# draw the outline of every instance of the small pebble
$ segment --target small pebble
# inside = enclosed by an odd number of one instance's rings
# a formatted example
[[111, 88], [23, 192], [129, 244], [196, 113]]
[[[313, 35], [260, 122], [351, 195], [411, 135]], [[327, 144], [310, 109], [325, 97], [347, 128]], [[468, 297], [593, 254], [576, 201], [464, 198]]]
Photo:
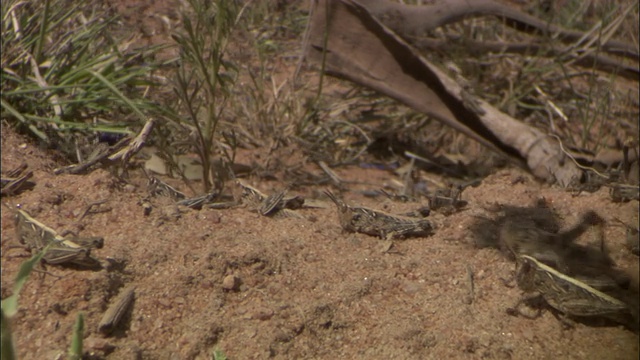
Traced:
[[268, 320], [272, 318], [274, 314], [273, 310], [264, 308], [260, 309], [254, 313], [251, 317], [258, 320], [264, 321]]
[[223, 289], [230, 291], [237, 291], [241, 283], [241, 279], [233, 275], [227, 275], [223, 280], [222, 285]]

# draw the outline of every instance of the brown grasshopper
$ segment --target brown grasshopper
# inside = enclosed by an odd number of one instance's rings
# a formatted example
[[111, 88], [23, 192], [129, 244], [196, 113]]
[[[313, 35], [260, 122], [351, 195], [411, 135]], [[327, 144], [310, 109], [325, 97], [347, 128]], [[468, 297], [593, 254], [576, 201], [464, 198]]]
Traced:
[[147, 174], [149, 180], [147, 186], [148, 191], [150, 195], [155, 196], [157, 195], [169, 197], [179, 205], [185, 206], [193, 209], [200, 210], [205, 205], [210, 204], [220, 196], [220, 192], [214, 189], [211, 193], [189, 198], [183, 193], [155, 177]]
[[176, 202], [177, 206], [178, 205], [186, 206], [193, 209], [199, 210], [205, 205], [213, 203], [220, 195], [220, 192], [215, 189], [213, 191], [207, 194], [202, 195], [191, 198], [184, 199]]
[[610, 196], [613, 202], [627, 202], [633, 200], [640, 200], [640, 187], [636, 185], [615, 183], [610, 185]]
[[461, 186], [455, 186], [452, 185], [448, 188], [437, 190], [434, 194], [428, 197], [429, 203], [429, 207], [431, 210], [438, 211], [446, 215], [450, 215], [458, 211], [466, 206], [468, 203], [460, 198], [465, 187]]
[[25, 245], [31, 250], [39, 251], [47, 247], [43, 260], [49, 264], [73, 264], [88, 267], [94, 267], [99, 266], [99, 261], [89, 255], [92, 248], [102, 248], [104, 243], [103, 238], [97, 237], [79, 238], [69, 239], [61, 236], [54, 230], [38, 221], [32, 217], [24, 210], [18, 209], [16, 216], [16, 228], [20, 242]]
[[239, 180], [238, 183], [241, 187], [243, 191], [241, 197], [243, 203], [256, 209], [263, 216], [271, 216], [280, 213], [286, 216], [291, 216], [292, 214], [291, 210], [300, 209], [304, 204], [304, 200], [301, 196], [285, 197], [288, 189], [285, 189], [268, 196], [264, 194], [257, 189]]
[[529, 295], [519, 301], [511, 311], [518, 312], [519, 305], [528, 300], [541, 297], [551, 307], [570, 317], [603, 317], [627, 325], [632, 318], [629, 306], [623, 302], [608, 295], [580, 281], [568, 276], [528, 255], [520, 255], [517, 260], [518, 267], [516, 278], [518, 286]]
[[428, 220], [388, 214], [383, 212], [362, 207], [351, 207], [337, 197], [326, 189], [325, 193], [336, 205], [338, 212], [338, 217], [341, 225], [344, 231], [362, 233], [379, 237], [383, 239], [389, 240], [393, 238], [398, 238], [416, 236], [425, 236], [430, 235], [433, 229], [431, 224]]
[[185, 200], [187, 197], [185, 194], [181, 192], [157, 178], [148, 174], [148, 182], [147, 187], [149, 194], [153, 196], [158, 195], [169, 197], [175, 201]]
[[1, 195], [5, 196], [17, 194], [20, 192], [34, 187], [34, 183], [28, 180], [33, 177], [33, 173], [31, 171], [27, 171], [27, 164], [21, 164], [20, 166], [2, 175], [1, 179]]

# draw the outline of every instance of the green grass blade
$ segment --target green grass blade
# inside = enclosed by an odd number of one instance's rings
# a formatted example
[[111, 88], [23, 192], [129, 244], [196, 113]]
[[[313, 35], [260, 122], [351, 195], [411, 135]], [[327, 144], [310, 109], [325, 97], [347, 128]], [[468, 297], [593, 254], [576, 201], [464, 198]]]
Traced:
[[4, 311], [0, 308], [0, 325], [1, 329], [0, 338], [0, 352], [2, 360], [15, 360], [15, 351], [12, 339], [11, 331], [10, 327], [9, 320], [5, 315]]
[[15, 117], [21, 122], [29, 127], [32, 132], [41, 139], [46, 141], [48, 140], [48, 136], [39, 130], [32, 124], [30, 124], [27, 120], [22, 114], [3, 99], [0, 99], [0, 104], [4, 109], [10, 113]]
[[34, 56], [36, 63], [40, 64], [42, 60], [42, 52], [43, 46], [46, 40], [46, 35], [48, 28], [48, 24], [50, 20], [49, 16], [50, 14], [50, 0], [45, 1], [40, 25], [39, 34], [37, 38], [36, 48], [34, 52]]
[[99, 73], [91, 70], [88, 70], [89, 73], [99, 80], [112, 91], [114, 95], [115, 95], [128, 105], [140, 118], [142, 122], [146, 122], [147, 119], [143, 112], [127, 97], [121, 92], [117, 88], [116, 86]]
[[134, 134], [134, 132], [126, 128], [129, 125], [125, 123], [116, 123], [101, 125], [82, 123], [63, 121], [56, 117], [49, 118], [41, 117], [30, 115], [25, 115], [26, 119], [30, 120], [34, 122], [38, 122], [56, 124], [65, 128], [66, 129], [71, 129], [86, 130], [108, 132], [112, 133], [116, 133], [128, 135]]
[[84, 321], [84, 317], [82, 313], [79, 313], [75, 324], [74, 329], [72, 341], [69, 351], [68, 360], [78, 360], [82, 359], [83, 349], [83, 343]]

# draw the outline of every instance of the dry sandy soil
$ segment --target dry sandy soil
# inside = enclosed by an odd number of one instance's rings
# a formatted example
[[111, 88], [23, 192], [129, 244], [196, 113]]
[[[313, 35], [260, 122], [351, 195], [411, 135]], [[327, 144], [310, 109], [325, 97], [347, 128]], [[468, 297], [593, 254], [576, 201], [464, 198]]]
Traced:
[[[99, 271], [47, 266], [47, 273], [34, 273], [20, 294], [20, 309], [12, 323], [17, 350], [21, 359], [53, 359], [66, 353], [77, 313], [85, 313], [85, 349], [89, 359], [210, 359], [213, 349], [220, 349], [231, 359], [290, 358], [499, 359], [638, 359], [639, 353], [638, 334], [615, 324], [578, 322], [569, 330], [548, 310], [535, 320], [508, 315], [506, 311], [522, 297], [521, 289], [506, 286], [503, 280], [512, 276], [516, 265], [495, 248], [476, 248], [470, 228], [478, 216], [492, 216], [486, 209], [495, 205], [532, 206], [542, 197], [557, 214], [564, 229], [576, 223], [583, 212], [592, 209], [606, 219], [605, 238], [617, 267], [631, 276], [631, 289], [638, 289], [638, 258], [625, 247], [625, 229], [616, 224], [615, 217], [630, 224], [638, 224], [638, 202], [612, 203], [606, 189], [576, 196], [564, 190], [541, 184], [519, 169], [507, 168], [485, 178], [478, 187], [466, 189], [462, 196], [469, 206], [453, 215], [433, 214], [429, 217], [439, 226], [433, 236], [399, 240], [385, 253], [386, 243], [368, 235], [343, 233], [334, 208], [320, 193], [324, 188], [304, 188], [292, 192], [325, 201], [326, 207], [297, 210], [305, 218], [268, 218], [242, 207], [225, 210], [179, 208], [155, 198], [150, 216], [145, 216], [139, 202], [146, 194], [146, 179], [136, 171], [125, 186], [104, 168], [83, 176], [53, 175], [52, 169], [63, 165], [56, 156], [2, 125], [2, 168], [6, 171], [25, 161], [34, 174], [35, 189], [2, 200], [12, 207], [19, 204], [40, 221], [59, 231], [70, 230], [82, 236], [104, 236], [105, 248], [93, 252], [105, 266]], [[336, 170], [341, 178], [354, 184], [341, 194], [348, 202], [401, 214], [426, 204], [393, 202], [384, 197], [366, 198], [361, 191], [381, 188], [395, 176], [387, 171], [345, 167]], [[11, 246], [18, 244], [12, 212], [2, 208], [2, 298], [9, 296], [19, 266], [29, 253]], [[112, 336], [104, 338], [95, 329], [110, 301], [126, 285], [136, 285], [135, 304]], [[283, 182], [248, 182], [266, 193], [284, 187]], [[87, 204], [106, 199], [102, 212], [82, 216]], [[229, 291], [223, 287], [223, 280], [230, 275], [237, 277], [241, 285]], [[470, 298], [468, 270], [473, 274], [473, 294]], [[578, 241], [588, 243], [593, 235], [589, 232]], [[319, 174], [320, 168], [308, 167]]]
[[[49, 155], [6, 127], [2, 128], [2, 166], [10, 168], [25, 160], [34, 172], [35, 189], [3, 200], [11, 206], [20, 205], [41, 221], [59, 231], [71, 230], [83, 236], [104, 235], [106, 246], [94, 253], [105, 262], [105, 269], [96, 272], [48, 266], [47, 270], [55, 276], [36, 274], [27, 283], [20, 297], [20, 310], [13, 323], [20, 358], [54, 358], [66, 350], [77, 312], [85, 312], [87, 328], [85, 348], [97, 358], [128, 359], [206, 358], [213, 348], [221, 349], [231, 358], [495, 358], [637, 359], [638, 335], [620, 326], [578, 323], [567, 331], [550, 311], [535, 320], [507, 315], [506, 309], [519, 301], [521, 290], [505, 286], [502, 279], [512, 276], [515, 265], [494, 248], [476, 249], [469, 228], [477, 215], [488, 215], [484, 209], [496, 203], [530, 207], [542, 196], [561, 216], [565, 227], [576, 223], [581, 212], [592, 208], [607, 220], [606, 241], [619, 268], [628, 271], [637, 290], [638, 259], [625, 248], [625, 231], [612, 220], [617, 217], [629, 223], [638, 223], [638, 202], [613, 204], [605, 190], [575, 197], [565, 191], [536, 183], [519, 170], [503, 170], [485, 179], [479, 187], [466, 189], [463, 198], [470, 203], [466, 209], [450, 216], [430, 215], [439, 228], [433, 236], [397, 241], [391, 251], [385, 253], [383, 241], [366, 235], [342, 233], [334, 207], [298, 210], [307, 219], [267, 218], [243, 208], [224, 210], [190, 210], [156, 202], [151, 215], [145, 216], [138, 200], [146, 194], [145, 181], [140, 174], [122, 189], [111, 174], [101, 169], [85, 176], [51, 175], [56, 163]], [[344, 180], [367, 180], [367, 186], [357, 185], [344, 196], [349, 202], [400, 213], [416, 209], [420, 204], [365, 198], [357, 190], [382, 187], [393, 176], [383, 171], [348, 168], [337, 171]], [[104, 339], [95, 330], [107, 305], [122, 286], [133, 284], [137, 287], [134, 307], [114, 336]], [[8, 296], [25, 251], [10, 247], [17, 244], [12, 211], [2, 210], [2, 298]], [[105, 212], [81, 216], [88, 203], [106, 199]], [[230, 274], [242, 281], [236, 292], [223, 289], [223, 279]], [[473, 302], [469, 303], [467, 266], [474, 274]], [[254, 184], [265, 192], [282, 187], [279, 183]], [[317, 189], [306, 189], [300, 193], [313, 198]]]

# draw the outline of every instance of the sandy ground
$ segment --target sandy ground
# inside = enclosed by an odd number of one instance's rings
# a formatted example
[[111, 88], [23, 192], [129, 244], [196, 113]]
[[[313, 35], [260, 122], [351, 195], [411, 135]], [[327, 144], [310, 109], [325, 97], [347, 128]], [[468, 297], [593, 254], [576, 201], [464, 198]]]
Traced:
[[[466, 189], [462, 197], [470, 204], [462, 211], [449, 216], [435, 213], [429, 217], [439, 227], [433, 236], [396, 241], [388, 253], [384, 242], [368, 235], [343, 233], [334, 206], [323, 198], [326, 208], [297, 210], [304, 218], [268, 218], [244, 208], [199, 211], [170, 205], [161, 198], [155, 199], [153, 212], [146, 217], [138, 201], [146, 195], [146, 179], [134, 172], [130, 185], [122, 186], [108, 171], [100, 169], [88, 175], [51, 175], [57, 165], [51, 156], [5, 126], [2, 130], [2, 168], [11, 168], [25, 161], [34, 172], [35, 189], [2, 201], [11, 206], [19, 204], [40, 221], [61, 232], [68, 229], [82, 236], [104, 236], [105, 248], [93, 252], [106, 266], [98, 272], [51, 266], [46, 268], [52, 275], [34, 274], [20, 296], [20, 311], [12, 322], [20, 358], [52, 358], [66, 351], [77, 312], [86, 315], [86, 349], [97, 358], [140, 359], [207, 358], [212, 349], [221, 349], [231, 358], [481, 358], [519, 358], [633, 359], [638, 357], [638, 335], [614, 323], [601, 326], [579, 323], [567, 331], [551, 311], [534, 320], [507, 315], [506, 310], [521, 298], [521, 290], [505, 286], [503, 280], [513, 275], [514, 264], [497, 249], [476, 247], [471, 227], [478, 216], [493, 216], [488, 209], [495, 204], [531, 206], [542, 197], [559, 215], [563, 227], [574, 225], [585, 210], [594, 210], [606, 219], [605, 239], [618, 268], [628, 271], [637, 290], [638, 258], [626, 249], [624, 228], [616, 225], [614, 217], [633, 224], [638, 222], [638, 202], [612, 204], [606, 190], [574, 196], [563, 190], [541, 185], [519, 170], [503, 170], [485, 179], [479, 187]], [[368, 185], [356, 185], [342, 195], [349, 202], [396, 213], [411, 211], [425, 204], [393, 202], [385, 198], [372, 199], [361, 196], [361, 190], [381, 187], [393, 176], [383, 171], [344, 168], [337, 171], [344, 180], [367, 179]], [[12, 211], [2, 208], [2, 298], [8, 297], [17, 269], [28, 253], [10, 246], [17, 244]], [[123, 286], [136, 285], [136, 296], [133, 308], [113, 336], [105, 339], [95, 329], [106, 307]], [[103, 199], [102, 212], [80, 218], [86, 205]], [[236, 290], [225, 290], [223, 280], [231, 274], [241, 281]], [[266, 193], [283, 186], [276, 182], [253, 183]], [[294, 192], [313, 199], [323, 188], [309, 188]], [[474, 291], [470, 302], [467, 267], [473, 274]], [[589, 232], [580, 241], [590, 242]]]
[[[434, 212], [428, 217], [438, 227], [432, 236], [397, 240], [389, 250], [387, 243], [372, 236], [342, 232], [334, 206], [321, 193], [327, 187], [308, 187], [290, 191], [319, 202], [322, 207], [298, 210], [301, 218], [268, 218], [246, 208], [193, 210], [172, 205], [167, 199], [152, 198], [153, 211], [146, 217], [139, 200], [147, 196], [144, 174], [134, 170], [125, 185], [103, 168], [86, 175], [53, 175], [53, 169], [62, 165], [54, 153], [42, 149], [3, 124], [1, 154], [3, 171], [25, 162], [34, 173], [35, 189], [1, 200], [12, 208], [19, 204], [35, 218], [60, 232], [70, 230], [81, 236], [104, 236], [105, 247], [92, 252], [104, 265], [99, 272], [47, 265], [46, 272], [33, 274], [20, 294], [20, 310], [11, 323], [20, 359], [53, 359], [66, 354], [77, 313], [85, 313], [85, 347], [87, 359], [209, 359], [216, 348], [232, 359], [292, 358], [392, 359], [637, 359], [640, 354], [638, 334], [614, 323], [579, 323], [567, 330], [550, 310], [533, 320], [509, 315], [506, 310], [521, 299], [522, 291], [503, 282], [514, 275], [515, 265], [499, 249], [477, 247], [474, 226], [479, 218], [496, 216], [490, 211], [496, 204], [529, 207], [543, 199], [558, 215], [562, 229], [574, 225], [585, 211], [594, 210], [606, 220], [605, 239], [617, 268], [629, 274], [632, 292], [638, 289], [638, 259], [625, 245], [625, 230], [614, 219], [638, 224], [638, 202], [611, 203], [607, 189], [578, 195], [539, 183], [519, 169], [508, 168], [485, 178], [478, 187], [465, 189], [462, 198], [469, 203], [463, 210], [448, 216]], [[348, 202], [394, 213], [409, 212], [427, 204], [421, 203], [396, 203], [384, 197], [363, 197], [363, 190], [376, 190], [390, 182], [394, 174], [380, 170], [346, 167], [335, 170], [350, 189], [339, 194]], [[12, 211], [2, 206], [2, 298], [9, 296], [20, 264], [30, 255], [18, 245]], [[147, 3], [115, 2], [129, 25], [138, 22], [152, 44], [159, 42], [152, 38], [166, 29], [154, 12], [176, 19], [169, 1]], [[111, 337], [104, 337], [96, 330], [103, 313], [120, 290], [129, 284], [137, 287], [133, 306]], [[247, 181], [265, 193], [284, 188], [284, 181]], [[99, 212], [82, 215], [89, 204], [104, 200]], [[593, 241], [594, 233], [588, 232], [578, 240], [586, 244]], [[320, 174], [322, 170], [309, 164], [307, 171]], [[234, 276], [238, 286], [228, 283]]]

